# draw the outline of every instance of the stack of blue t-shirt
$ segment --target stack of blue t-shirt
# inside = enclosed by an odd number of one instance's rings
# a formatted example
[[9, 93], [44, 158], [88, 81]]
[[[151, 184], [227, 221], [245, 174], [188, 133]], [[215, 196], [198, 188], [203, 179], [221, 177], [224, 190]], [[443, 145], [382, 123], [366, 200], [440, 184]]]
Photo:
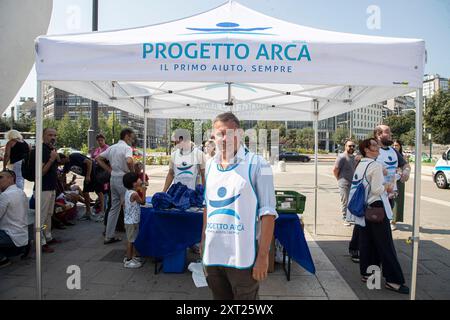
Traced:
[[188, 187], [180, 182], [172, 185], [166, 193], [163, 192], [155, 193], [152, 198], [152, 204], [155, 209], [165, 209], [174, 208], [182, 210], [186, 210], [192, 207], [202, 207], [203, 205], [204, 189], [202, 185], [197, 185], [196, 190], [189, 189]]

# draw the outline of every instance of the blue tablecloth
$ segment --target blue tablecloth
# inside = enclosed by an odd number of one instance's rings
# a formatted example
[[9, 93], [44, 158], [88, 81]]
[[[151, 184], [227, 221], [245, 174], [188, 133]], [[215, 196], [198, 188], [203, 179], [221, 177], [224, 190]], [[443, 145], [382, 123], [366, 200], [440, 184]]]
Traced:
[[279, 214], [279, 216], [276, 220], [274, 234], [276, 239], [278, 239], [285, 249], [290, 257], [305, 269], [315, 275], [315, 267], [300, 222], [299, 217], [295, 214]]
[[[201, 236], [203, 220], [203, 215], [202, 211], [159, 210], [152, 208], [141, 207], [141, 218], [139, 234], [135, 242], [136, 247], [142, 256], [164, 257], [185, 249], [201, 241]], [[275, 224], [275, 236], [280, 242], [294, 261], [311, 273], [315, 273], [315, 267], [297, 215], [293, 214], [280, 214]]]
[[151, 208], [141, 207], [141, 218], [138, 237], [135, 242], [135, 246], [141, 255], [155, 257], [164, 257], [185, 249], [201, 241], [203, 218], [203, 211], [184, 211], [175, 209], [171, 210], [158, 210]]

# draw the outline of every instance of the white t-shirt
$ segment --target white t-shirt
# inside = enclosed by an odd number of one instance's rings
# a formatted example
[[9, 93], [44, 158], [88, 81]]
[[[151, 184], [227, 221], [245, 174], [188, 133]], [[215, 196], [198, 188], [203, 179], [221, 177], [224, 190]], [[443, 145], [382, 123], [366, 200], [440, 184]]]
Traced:
[[15, 185], [10, 185], [4, 192], [0, 194], [0, 230], [4, 230], [18, 248], [28, 244], [28, 199], [25, 193]]
[[132, 149], [125, 141], [119, 139], [119, 142], [111, 146], [106, 150], [99, 155], [108, 160], [110, 163], [112, 170], [111, 176], [121, 177], [130, 171], [127, 164], [127, 158], [132, 158], [133, 154]]

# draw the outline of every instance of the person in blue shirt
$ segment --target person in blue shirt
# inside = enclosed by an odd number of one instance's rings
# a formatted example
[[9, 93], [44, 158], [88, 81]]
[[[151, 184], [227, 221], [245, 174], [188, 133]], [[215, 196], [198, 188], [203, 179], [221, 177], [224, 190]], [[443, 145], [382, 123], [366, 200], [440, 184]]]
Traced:
[[95, 192], [98, 194], [102, 192], [103, 186], [100, 184], [96, 183], [95, 174], [95, 163], [90, 159], [82, 154], [78, 153], [72, 153], [68, 156], [63, 154], [59, 154], [60, 160], [60, 164], [64, 165], [63, 173], [66, 174], [70, 171], [78, 175], [85, 177], [83, 185], [83, 196], [85, 200], [86, 207], [86, 211], [84, 216], [79, 220], [90, 220], [92, 215], [90, 205], [91, 200], [89, 194], [91, 192]]

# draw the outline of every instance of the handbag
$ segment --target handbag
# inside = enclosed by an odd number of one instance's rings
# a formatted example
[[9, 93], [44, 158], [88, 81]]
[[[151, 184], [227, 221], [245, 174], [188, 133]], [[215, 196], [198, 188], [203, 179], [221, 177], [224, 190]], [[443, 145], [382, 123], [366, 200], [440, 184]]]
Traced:
[[384, 207], [372, 207], [369, 205], [368, 205], [365, 212], [365, 217], [367, 221], [374, 223], [379, 223], [383, 222], [385, 216], [385, 212]]

